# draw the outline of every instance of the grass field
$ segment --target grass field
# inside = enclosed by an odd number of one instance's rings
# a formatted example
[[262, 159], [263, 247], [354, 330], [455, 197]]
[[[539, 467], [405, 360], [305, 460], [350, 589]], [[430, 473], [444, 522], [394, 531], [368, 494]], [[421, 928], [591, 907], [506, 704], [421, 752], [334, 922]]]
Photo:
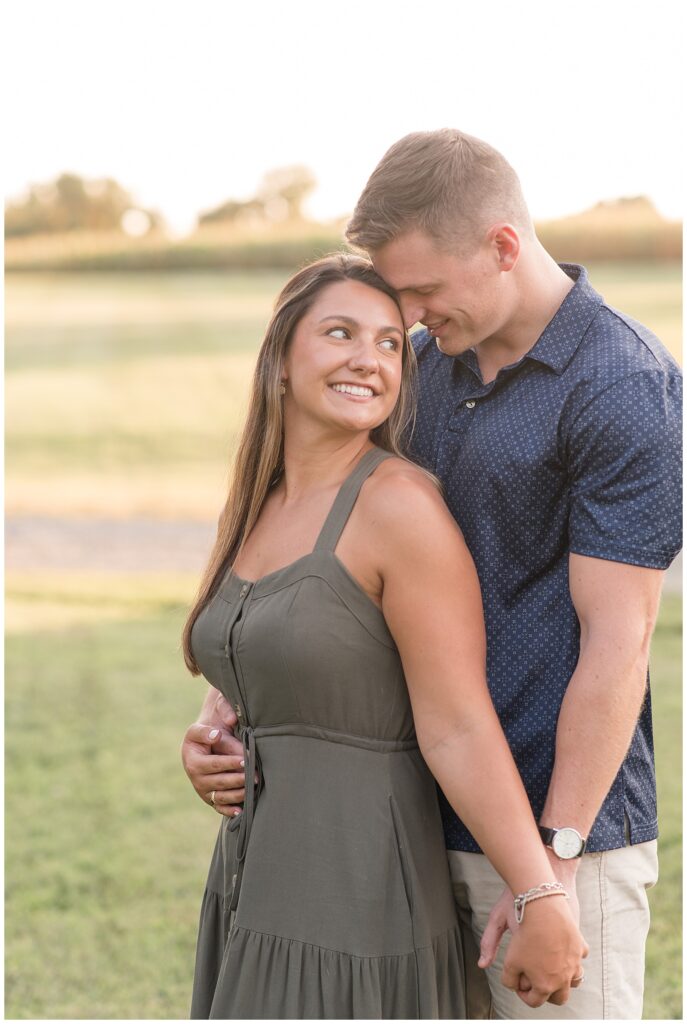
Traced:
[[[215, 274], [8, 276], [6, 291], [7, 323], [7, 506], [9, 512], [120, 515], [143, 514], [167, 517], [214, 518], [221, 503], [231, 446], [244, 413], [246, 389], [256, 351], [275, 296], [286, 276], [278, 274]], [[611, 265], [590, 268], [592, 280], [609, 301], [648, 324], [678, 356], [681, 336], [680, 305], [681, 282], [679, 264]]]
[[683, 847], [682, 838], [682, 601], [676, 597], [664, 598], [652, 648], [651, 666], [660, 834], [659, 842], [660, 874], [659, 884], [650, 892], [652, 922], [647, 949], [646, 992], [644, 1011], [644, 1019], [682, 1019], [682, 905], [683, 883], [682, 860]]
[[[179, 629], [198, 580], [186, 574], [11, 573], [7, 577], [6, 718], [6, 1017], [11, 1018], [179, 1018], [187, 1015], [197, 916], [217, 819], [194, 795], [179, 765], [180, 737], [199, 707], [204, 686], [186, 674], [179, 653]], [[215, 519], [223, 498], [231, 448], [245, 410], [247, 381], [270, 308], [285, 273], [8, 276], [6, 282], [6, 498], [8, 514], [122, 516]], [[681, 1018], [681, 777], [680, 600], [672, 595], [664, 600], [652, 658], [661, 826], [661, 883], [651, 894], [653, 924], [649, 943], [646, 1018]], [[609, 301], [646, 323], [679, 356], [681, 279], [678, 264], [590, 267], [592, 281]]]
[[[26, 574], [8, 579], [8, 604], [12, 626], [7, 642], [6, 901], [7, 1018], [182, 1018], [187, 1015], [198, 912], [217, 819], [195, 796], [181, 769], [177, 753], [183, 727], [195, 718], [204, 686], [186, 674], [178, 652], [179, 632], [196, 580], [182, 576], [90, 576], [86, 578]], [[681, 1018], [680, 600], [665, 598], [652, 658], [661, 823], [661, 883], [651, 893], [653, 924], [649, 943], [646, 1018]]]
[[[186, 781], [177, 754], [184, 725], [195, 719], [204, 687], [186, 673], [178, 653], [178, 633], [194, 580], [104, 577], [73, 581], [45, 577], [9, 582], [8, 604], [21, 611], [21, 625], [7, 642], [6, 899], [6, 1017], [26, 1018], [183, 1018], [187, 1015], [196, 928], [205, 871], [217, 819], [196, 797]], [[71, 626], [64, 628], [63, 604], [69, 605]]]

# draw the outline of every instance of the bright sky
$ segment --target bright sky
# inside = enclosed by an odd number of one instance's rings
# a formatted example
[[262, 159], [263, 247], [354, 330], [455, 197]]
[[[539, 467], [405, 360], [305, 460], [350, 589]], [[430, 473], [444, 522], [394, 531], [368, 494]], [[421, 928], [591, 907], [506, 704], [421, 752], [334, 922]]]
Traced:
[[229, 198], [250, 197], [266, 169], [294, 163], [309, 165], [320, 183], [308, 212], [325, 219], [350, 212], [366, 179], [389, 145], [409, 131], [454, 126], [484, 138], [502, 151], [519, 172], [534, 217], [547, 218], [581, 210], [604, 198], [646, 193], [667, 217], [683, 215], [683, 44], [682, 5], [664, 0], [578, 0], [566, 3], [549, 0], [344, 0], [289, 0], [21, 0], [6, 15], [4, 67], [8, 133], [4, 156], [5, 194], [14, 195], [67, 169], [88, 177], [113, 176], [142, 204], [158, 208], [178, 231], [191, 227], [196, 214]]

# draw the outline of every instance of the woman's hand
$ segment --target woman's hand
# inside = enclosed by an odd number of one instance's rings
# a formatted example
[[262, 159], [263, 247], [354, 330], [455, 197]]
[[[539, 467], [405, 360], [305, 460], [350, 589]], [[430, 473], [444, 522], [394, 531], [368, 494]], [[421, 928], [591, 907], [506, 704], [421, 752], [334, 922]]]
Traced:
[[480, 957], [477, 965], [482, 969], [486, 969], [492, 965], [496, 957], [504, 934], [509, 931], [514, 934], [519, 929], [515, 918], [514, 898], [510, 889], [506, 887], [491, 911], [480, 942]]
[[514, 990], [526, 1005], [537, 1007], [548, 1001], [560, 1006], [568, 1000], [571, 987], [577, 987], [584, 973], [583, 960], [588, 954], [588, 947], [577, 926], [568, 901], [559, 896], [551, 896], [526, 903], [522, 925], [513, 927], [513, 935], [506, 956], [501, 980], [505, 986]]
[[[477, 965], [484, 970], [494, 963], [504, 934], [508, 931], [514, 933], [518, 927], [515, 917], [514, 898], [510, 889], [506, 887], [491, 911], [480, 942], [480, 957]], [[579, 928], [580, 914], [576, 888], [576, 870], [568, 866], [568, 862], [561, 862], [552, 865], [568, 894], [568, 905], [575, 922]]]

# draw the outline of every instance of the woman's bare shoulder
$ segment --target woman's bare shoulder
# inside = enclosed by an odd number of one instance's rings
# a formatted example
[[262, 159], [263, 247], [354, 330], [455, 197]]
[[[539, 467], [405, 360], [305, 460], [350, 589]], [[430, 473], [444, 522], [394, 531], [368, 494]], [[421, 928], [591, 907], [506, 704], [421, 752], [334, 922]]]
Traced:
[[469, 569], [470, 556], [460, 529], [444, 501], [436, 481], [418, 466], [398, 458], [389, 458], [369, 477], [361, 491], [358, 523], [362, 533], [361, 548], [374, 563], [376, 570], [386, 586], [395, 579], [407, 582], [409, 574], [442, 587], [448, 586], [447, 580], [461, 579]]
[[366, 521], [381, 528], [403, 534], [406, 529], [416, 529], [419, 521], [433, 528], [457, 528], [441, 494], [439, 486], [434, 478], [417, 465], [401, 458], [394, 457], [384, 460], [366, 482], [360, 497]]

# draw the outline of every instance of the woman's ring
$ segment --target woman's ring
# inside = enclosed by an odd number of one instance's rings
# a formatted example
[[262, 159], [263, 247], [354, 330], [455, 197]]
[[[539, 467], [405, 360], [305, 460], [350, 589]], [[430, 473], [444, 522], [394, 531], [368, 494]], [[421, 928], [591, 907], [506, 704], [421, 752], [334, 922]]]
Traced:
[[215, 797], [216, 791], [212, 791], [209, 798], [212, 806], [215, 807]]

